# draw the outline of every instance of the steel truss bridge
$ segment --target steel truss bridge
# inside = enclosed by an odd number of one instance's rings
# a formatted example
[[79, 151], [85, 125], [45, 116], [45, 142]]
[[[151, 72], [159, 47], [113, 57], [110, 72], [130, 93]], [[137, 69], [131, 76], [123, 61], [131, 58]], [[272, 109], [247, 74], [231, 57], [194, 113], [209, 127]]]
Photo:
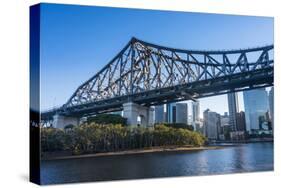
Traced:
[[55, 113], [80, 117], [101, 113], [122, 110], [122, 105], [127, 102], [131, 102], [146, 106], [153, 106], [171, 102], [187, 100], [195, 100], [199, 98], [212, 96], [269, 86], [273, 85], [274, 66], [273, 45], [246, 49], [215, 51], [188, 50], [172, 48], [149, 43], [135, 38], [132, 38], [128, 43], [113, 59], [91, 78], [77, 88], [77, 89], [69, 99], [62, 107], [49, 111], [43, 112], [41, 117], [42, 121], [50, 119]]

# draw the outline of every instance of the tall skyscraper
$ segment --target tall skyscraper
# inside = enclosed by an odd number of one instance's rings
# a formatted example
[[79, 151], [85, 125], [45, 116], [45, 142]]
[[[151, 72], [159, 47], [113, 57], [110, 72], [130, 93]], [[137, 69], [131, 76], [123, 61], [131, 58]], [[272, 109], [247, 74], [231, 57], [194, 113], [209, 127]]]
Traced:
[[208, 112], [211, 110], [207, 109], [203, 112], [203, 132], [204, 136], [207, 136], [207, 128], [208, 116]]
[[226, 126], [229, 127], [229, 117], [226, 111], [224, 114], [224, 115], [221, 116], [221, 125], [222, 127]]
[[245, 109], [246, 129], [250, 134], [260, 129], [259, 124], [259, 117], [261, 116], [265, 116], [269, 109], [267, 91], [266, 92], [265, 88], [261, 88], [259, 89], [258, 89], [246, 91], [243, 92], [244, 103]]
[[187, 117], [188, 119], [188, 104], [186, 103], [176, 103], [176, 123], [183, 123], [187, 124], [188, 120]]
[[199, 122], [200, 120], [199, 114], [200, 112], [200, 105], [199, 101], [195, 101], [197, 102], [192, 102], [192, 121], [195, 122]]
[[195, 101], [197, 102], [192, 102], [192, 125], [194, 128], [194, 130], [199, 131], [200, 127], [200, 115], [199, 117], [200, 109], [200, 105], [199, 101]]
[[228, 100], [229, 116], [229, 120], [230, 130], [233, 131], [237, 131], [237, 119], [236, 114], [239, 112], [238, 99], [237, 93], [230, 93], [226, 96], [228, 96]]
[[225, 140], [228, 139], [227, 134], [228, 133], [230, 129], [229, 122], [229, 117], [227, 112], [225, 112], [224, 115], [220, 116], [220, 127], [218, 131], [219, 132], [219, 136], [221, 140]]
[[157, 105], [159, 106], [155, 106], [155, 123], [161, 123], [165, 122], [165, 116], [164, 109], [164, 105]]
[[166, 119], [168, 123], [175, 123], [176, 121], [176, 103], [168, 103], [166, 106], [166, 117], [167, 117]]
[[269, 109], [271, 122], [272, 128], [273, 131], [274, 129], [274, 88], [273, 86], [269, 92]]
[[218, 133], [219, 129], [221, 125], [220, 124], [221, 120], [220, 119], [220, 115], [218, 113], [210, 111], [208, 108], [207, 110], [205, 110], [203, 114], [204, 118], [204, 135], [209, 139], [218, 139], [219, 134]]
[[245, 133], [246, 129], [245, 114], [242, 110], [241, 112], [237, 113], [236, 117], [237, 121], [237, 131], [244, 131]]

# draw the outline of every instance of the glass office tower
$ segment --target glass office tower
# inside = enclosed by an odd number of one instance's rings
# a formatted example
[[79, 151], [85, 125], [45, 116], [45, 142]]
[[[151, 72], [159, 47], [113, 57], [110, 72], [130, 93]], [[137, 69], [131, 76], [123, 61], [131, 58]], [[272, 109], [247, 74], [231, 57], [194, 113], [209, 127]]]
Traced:
[[245, 108], [246, 128], [246, 129], [250, 134], [260, 129], [260, 123], [259, 121], [260, 117], [265, 116], [269, 109], [267, 91], [264, 89], [266, 88], [262, 88], [258, 89], [246, 91], [243, 92], [244, 104]]

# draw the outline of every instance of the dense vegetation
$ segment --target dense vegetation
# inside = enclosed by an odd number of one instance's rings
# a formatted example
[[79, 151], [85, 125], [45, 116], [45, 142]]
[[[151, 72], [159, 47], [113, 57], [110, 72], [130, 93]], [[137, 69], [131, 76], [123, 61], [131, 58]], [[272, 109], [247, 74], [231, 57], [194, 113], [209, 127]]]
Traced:
[[41, 148], [43, 152], [58, 151], [70, 151], [74, 154], [93, 153], [102, 152], [119, 151], [133, 149], [147, 148], [157, 146], [181, 146], [185, 145], [194, 146], [202, 146], [206, 139], [199, 133], [185, 129], [168, 127], [163, 125], [158, 125], [153, 128], [144, 128], [140, 127], [134, 128], [130, 128], [119, 125], [102, 125], [94, 123], [88, 124], [87, 123], [79, 126], [75, 126], [64, 130], [52, 128], [41, 128]]
[[[162, 125], [169, 127], [176, 128], [180, 128], [187, 129], [191, 131], [195, 130], [194, 129], [192, 125], [190, 125], [183, 123], [162, 123]], [[157, 123], [156, 125], [158, 125]], [[159, 125], [161, 125], [160, 123]]]

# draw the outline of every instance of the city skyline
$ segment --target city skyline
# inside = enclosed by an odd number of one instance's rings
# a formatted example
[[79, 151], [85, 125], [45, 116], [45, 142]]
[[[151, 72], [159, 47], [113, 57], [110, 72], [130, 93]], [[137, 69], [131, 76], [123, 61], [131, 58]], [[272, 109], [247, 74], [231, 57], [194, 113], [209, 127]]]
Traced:
[[[200, 104], [199, 117], [202, 118], [203, 118], [203, 113], [206, 109], [210, 109], [210, 110], [222, 115], [226, 112], [228, 112], [229, 115], [228, 101], [227, 98], [227, 94], [223, 94], [225, 95], [216, 96], [205, 98], [198, 99], [198, 100]], [[237, 92], [238, 101], [238, 106], [239, 112], [242, 111], [246, 112], [245, 111], [244, 103], [243, 92]], [[192, 101], [182, 101], [179, 103], [188, 103], [188, 112], [192, 112]], [[224, 105], [224, 108], [222, 108], [216, 104], [218, 99], [223, 101], [219, 101]], [[271, 88], [272, 87], [267, 87], [265, 88], [268, 95]], [[188, 114], [191, 115], [191, 113]]]
[[[230, 115], [227, 98], [227, 93], [226, 96], [226, 103], [227, 107], [228, 107], [226, 111], [222, 111], [220, 110], [219, 112], [209, 107], [205, 104], [204, 106], [207, 106], [204, 108], [201, 107], [203, 106], [201, 100], [203, 99], [198, 99], [198, 102], [188, 101], [189, 102], [183, 101], [175, 103], [170, 103], [170, 105], [174, 106], [179, 103], [187, 103], [187, 108], [188, 108], [187, 112], [187, 116], [190, 117], [192, 122], [187, 122], [190, 124], [192, 124], [194, 118], [193, 115], [194, 115], [193, 108], [193, 103], [198, 103], [199, 105], [199, 112], [200, 110], [199, 117], [202, 119], [204, 119], [204, 112], [207, 110], [214, 112], [220, 115], [220, 116], [224, 116], [226, 112], [228, 116]], [[266, 94], [266, 99], [265, 103], [266, 103], [268, 107], [267, 106], [268, 113], [272, 114], [273, 113], [269, 110], [273, 111], [273, 107], [269, 105], [271, 104], [272, 106], [273, 102], [273, 91], [274, 87], [267, 87], [263, 89], [257, 89], [253, 90], [245, 91], [244, 92], [249, 93], [255, 93], [261, 91], [259, 90], [264, 90]], [[241, 102], [237, 103], [240, 104], [237, 108], [238, 109], [236, 113], [244, 112], [245, 113], [244, 99], [243, 92], [238, 92], [237, 93], [237, 101], [242, 101], [243, 106], [242, 104], [241, 106]], [[163, 112], [166, 113], [165, 109]], [[256, 109], [252, 109], [252, 111], [254, 110]]]

